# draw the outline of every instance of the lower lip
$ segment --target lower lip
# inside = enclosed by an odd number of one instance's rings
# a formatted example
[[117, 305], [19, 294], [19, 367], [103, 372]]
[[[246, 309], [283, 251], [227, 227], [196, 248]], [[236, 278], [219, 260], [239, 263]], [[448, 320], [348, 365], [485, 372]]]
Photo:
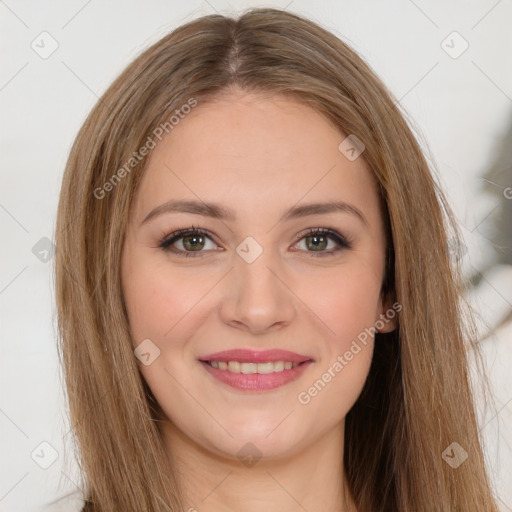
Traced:
[[221, 370], [213, 367], [204, 361], [200, 361], [207, 371], [218, 380], [236, 389], [246, 391], [258, 391], [274, 389], [293, 381], [299, 378], [310, 364], [314, 361], [310, 360], [290, 369], [268, 374], [249, 374], [235, 373], [228, 370]]

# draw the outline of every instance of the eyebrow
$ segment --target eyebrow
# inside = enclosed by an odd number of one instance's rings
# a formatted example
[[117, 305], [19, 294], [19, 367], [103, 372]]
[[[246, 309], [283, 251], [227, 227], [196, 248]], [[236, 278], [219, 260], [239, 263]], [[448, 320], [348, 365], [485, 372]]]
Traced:
[[[160, 215], [167, 213], [189, 213], [221, 220], [236, 220], [236, 215], [234, 211], [224, 206], [214, 203], [209, 203], [193, 200], [171, 200], [151, 210], [141, 223], [141, 226]], [[368, 228], [368, 221], [362, 212], [356, 207], [348, 203], [341, 201], [330, 201], [323, 203], [311, 203], [293, 207], [284, 212], [279, 221], [284, 221], [313, 215], [326, 214], [338, 212], [351, 214], [355, 216]]]

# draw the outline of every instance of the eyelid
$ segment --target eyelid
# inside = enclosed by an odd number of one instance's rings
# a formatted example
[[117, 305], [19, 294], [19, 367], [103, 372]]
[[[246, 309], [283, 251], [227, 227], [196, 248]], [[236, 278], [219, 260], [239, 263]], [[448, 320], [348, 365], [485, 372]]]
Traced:
[[338, 241], [342, 245], [350, 246], [351, 242], [348, 237], [340, 233], [335, 229], [327, 227], [322, 227], [318, 228], [307, 228], [299, 233], [296, 238], [295, 244], [302, 239], [307, 236], [321, 235], [325, 235], [330, 237]]

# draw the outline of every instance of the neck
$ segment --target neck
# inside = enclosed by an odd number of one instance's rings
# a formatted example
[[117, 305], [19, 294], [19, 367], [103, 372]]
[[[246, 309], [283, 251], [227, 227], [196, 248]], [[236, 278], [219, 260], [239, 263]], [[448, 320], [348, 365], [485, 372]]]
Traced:
[[300, 509], [310, 512], [355, 512], [355, 508], [347, 488], [343, 468], [343, 451], [344, 425], [339, 425], [312, 443], [285, 456], [271, 459], [263, 457], [241, 461], [237, 456], [221, 456], [200, 446], [169, 422], [163, 426], [163, 432], [168, 451], [178, 467], [178, 477], [185, 501], [183, 510], [206, 512], [259, 512], [263, 510], [270, 512], [295, 512]]

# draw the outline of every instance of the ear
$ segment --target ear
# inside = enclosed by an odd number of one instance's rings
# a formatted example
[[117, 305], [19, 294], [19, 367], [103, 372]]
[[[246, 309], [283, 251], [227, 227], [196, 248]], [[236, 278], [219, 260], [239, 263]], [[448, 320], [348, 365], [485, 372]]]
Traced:
[[388, 333], [394, 331], [398, 325], [398, 321], [397, 319], [399, 311], [402, 309], [402, 305], [397, 301], [393, 301], [392, 297], [380, 295], [378, 309], [378, 315], [375, 322], [375, 326], [379, 333]]

